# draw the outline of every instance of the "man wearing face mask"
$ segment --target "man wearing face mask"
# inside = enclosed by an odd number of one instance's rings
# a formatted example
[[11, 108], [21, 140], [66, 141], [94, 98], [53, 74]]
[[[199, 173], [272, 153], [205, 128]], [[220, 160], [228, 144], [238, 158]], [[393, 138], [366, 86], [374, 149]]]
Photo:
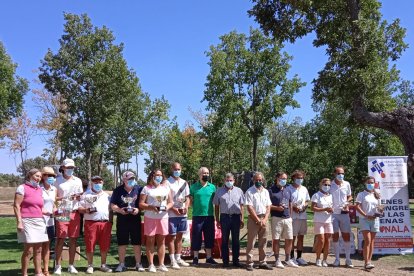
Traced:
[[112, 219], [110, 220], [109, 210], [110, 204], [110, 195], [103, 191], [103, 179], [99, 176], [95, 176], [91, 178], [91, 187], [82, 195], [78, 210], [79, 212], [84, 214], [84, 218], [85, 222], [84, 227], [84, 236], [88, 266], [86, 273], [91, 275], [94, 271], [93, 264], [93, 257], [95, 245], [99, 244], [101, 259], [101, 264], [100, 271], [105, 272], [113, 272], [106, 264], [106, 259], [110, 246], [112, 223]]
[[262, 172], [256, 172], [253, 177], [254, 186], [250, 187], [245, 194], [245, 204], [249, 215], [247, 224], [248, 236], [246, 254], [247, 257], [246, 266], [247, 271], [253, 271], [253, 256], [252, 252], [257, 235], [258, 237], [258, 244], [260, 269], [272, 270], [272, 267], [266, 263], [265, 247], [267, 242], [267, 223], [269, 218], [271, 202], [268, 190], [264, 188], [264, 177]]
[[288, 266], [297, 268], [299, 266], [289, 257], [292, 249], [293, 231], [292, 219], [290, 215], [290, 202], [291, 196], [290, 191], [286, 188], [287, 180], [287, 173], [283, 172], [276, 173], [276, 183], [271, 187], [269, 189], [270, 196], [272, 204], [271, 209], [271, 218], [272, 216], [271, 225], [273, 242], [272, 243], [276, 262], [275, 263], [275, 267], [280, 268], [284, 268], [284, 266], [279, 258], [279, 243], [280, 239], [285, 239], [285, 264]]
[[201, 167], [198, 172], [199, 177], [199, 181], [191, 185], [190, 190], [190, 201], [193, 207], [191, 248], [194, 254], [193, 263], [194, 266], [198, 266], [199, 259], [198, 258], [198, 254], [202, 244], [202, 238], [204, 235], [204, 240], [206, 255], [206, 264], [218, 264], [212, 257], [212, 249], [214, 245], [215, 230], [213, 204], [213, 200], [216, 190], [215, 185], [209, 182], [209, 170], [205, 167]]
[[[310, 200], [310, 197], [307, 188], [303, 184], [305, 174], [302, 170], [297, 170], [292, 173], [292, 179], [293, 183], [287, 187], [291, 196], [292, 209], [291, 212], [292, 219], [293, 239], [293, 243], [291, 253], [291, 260], [295, 262], [300, 265], [307, 265], [307, 263], [302, 257], [303, 248], [304, 236], [307, 232], [307, 216], [306, 209]], [[294, 254], [294, 247], [296, 238], [297, 236], [297, 245], [296, 249], [297, 253], [297, 257], [295, 261]]]
[[334, 267], [340, 266], [340, 258], [339, 235], [339, 231], [341, 231], [341, 235], [343, 239], [346, 258], [345, 266], [352, 268], [353, 266], [352, 262], [350, 258], [351, 246], [350, 238], [351, 228], [349, 214], [349, 203], [352, 199], [352, 195], [350, 183], [344, 180], [344, 167], [340, 165], [335, 167], [334, 174], [335, 178], [332, 182], [331, 187], [329, 193], [332, 194], [333, 200], [333, 214], [332, 221], [334, 232], [332, 239], [333, 239], [333, 244], [335, 255], [335, 260], [333, 264]]
[[118, 247], [119, 264], [115, 270], [115, 272], [121, 272], [126, 271], [125, 261], [126, 249], [128, 244], [131, 243], [133, 247], [136, 263], [136, 270], [140, 272], [145, 271], [141, 263], [141, 218], [139, 214], [138, 203], [140, 194], [143, 188], [137, 184], [135, 174], [130, 171], [123, 172], [122, 179], [123, 183], [114, 190], [111, 197], [111, 208], [113, 212], [117, 214], [116, 228], [116, 232]]
[[64, 241], [65, 238], [69, 238], [69, 263], [68, 272], [71, 274], [76, 274], [78, 273], [74, 265], [74, 261], [76, 252], [77, 241], [80, 231], [80, 215], [78, 211], [78, 208], [80, 196], [83, 192], [82, 185], [82, 181], [77, 177], [73, 175], [75, 164], [72, 159], [67, 158], [62, 162], [61, 167], [62, 175], [57, 177], [55, 185], [58, 187], [56, 200], [60, 201], [63, 199], [71, 201], [72, 207], [72, 211], [70, 215], [70, 222], [57, 221], [57, 240], [55, 248], [56, 260], [56, 264], [54, 274], [61, 275], [61, 259]]
[[178, 270], [180, 266], [189, 267], [188, 263], [181, 259], [182, 245], [183, 234], [187, 231], [187, 215], [189, 203], [189, 198], [190, 192], [188, 182], [181, 178], [181, 164], [175, 161], [171, 166], [171, 171], [172, 175], [166, 180], [170, 188], [173, 201], [173, 207], [168, 211], [169, 221], [169, 234], [166, 239], [166, 242], [170, 253], [171, 267]]
[[239, 259], [240, 249], [239, 237], [240, 229], [244, 227], [243, 212], [244, 197], [243, 192], [239, 187], [234, 186], [234, 177], [232, 173], [227, 173], [225, 179], [225, 185], [218, 189], [214, 197], [213, 202], [215, 206], [215, 215], [218, 228], [221, 228], [222, 232], [222, 236], [221, 253], [224, 267], [229, 267], [229, 238], [231, 232], [232, 240], [232, 244], [233, 266], [240, 267]]

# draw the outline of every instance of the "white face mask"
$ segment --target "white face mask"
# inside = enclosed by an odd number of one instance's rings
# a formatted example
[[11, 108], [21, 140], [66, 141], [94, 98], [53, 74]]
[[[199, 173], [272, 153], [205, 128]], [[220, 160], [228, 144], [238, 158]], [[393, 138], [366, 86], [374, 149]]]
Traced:
[[227, 181], [226, 180], [225, 185], [227, 188], [232, 188], [234, 185], [234, 181]]

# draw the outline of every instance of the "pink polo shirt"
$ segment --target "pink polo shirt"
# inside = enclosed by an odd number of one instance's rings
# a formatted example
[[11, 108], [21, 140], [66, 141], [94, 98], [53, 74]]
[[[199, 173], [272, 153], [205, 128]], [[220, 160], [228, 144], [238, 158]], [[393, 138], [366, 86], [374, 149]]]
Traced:
[[21, 204], [21, 218], [43, 218], [42, 209], [44, 204], [42, 194], [42, 190], [40, 186], [34, 187], [29, 183], [24, 183], [26, 184], [22, 184], [17, 188], [16, 193], [23, 195], [23, 200]]

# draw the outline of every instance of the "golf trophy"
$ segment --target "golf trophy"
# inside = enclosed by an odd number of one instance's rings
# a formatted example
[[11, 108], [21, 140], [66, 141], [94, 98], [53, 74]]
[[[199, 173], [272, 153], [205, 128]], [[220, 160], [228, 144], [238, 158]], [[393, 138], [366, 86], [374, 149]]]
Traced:
[[297, 201], [293, 203], [293, 206], [297, 208], [299, 213], [301, 213], [303, 211], [303, 207], [305, 207], [301, 204], [303, 204], [303, 200], [302, 199], [298, 199]]
[[185, 197], [180, 194], [180, 195], [176, 197], [176, 203], [174, 205], [178, 210], [180, 214], [184, 214], [184, 208], [186, 200], [186, 197]]
[[166, 202], [167, 196], [163, 196], [160, 195], [156, 196], [155, 197], [158, 206], [156, 206], [158, 210], [158, 212], [162, 212], [166, 211]]
[[375, 209], [375, 212], [374, 217], [382, 217], [384, 215], [385, 205], [379, 204], [378, 204]]
[[125, 196], [121, 196], [122, 201], [128, 205], [128, 206], [124, 208], [125, 212], [130, 213], [128, 214], [133, 213], [133, 209], [132, 205], [136, 200], [137, 197], [136, 196], [132, 197]]
[[72, 206], [73, 204], [71, 199], [70, 201], [70, 197], [66, 197], [59, 201], [57, 201], [57, 203], [56, 220], [64, 222], [66, 222], [70, 221], [70, 214], [72, 210]]
[[349, 202], [345, 202], [340, 205], [341, 213], [342, 214], [348, 214], [349, 212], [349, 207], [348, 209]]
[[286, 209], [289, 207], [289, 203], [288, 199], [284, 198], [283, 198], [280, 204], [280, 206], [281, 206]]
[[89, 213], [93, 213], [97, 211], [97, 209], [94, 205], [94, 204], [97, 200], [99, 198], [95, 195], [85, 195], [84, 199], [86, 203], [87, 203], [89, 207], [88, 206]]

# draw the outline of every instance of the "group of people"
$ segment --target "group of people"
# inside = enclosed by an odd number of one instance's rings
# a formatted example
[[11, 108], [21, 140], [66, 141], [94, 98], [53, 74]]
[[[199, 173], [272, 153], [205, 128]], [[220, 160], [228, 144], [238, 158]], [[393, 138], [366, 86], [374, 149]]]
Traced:
[[[230, 173], [225, 174], [224, 183], [219, 189], [210, 182], [208, 167], [201, 167], [198, 172], [199, 180], [190, 186], [181, 176], [181, 165], [175, 162], [171, 166], [171, 175], [167, 178], [160, 169], [153, 170], [148, 176], [146, 186], [137, 185], [136, 175], [129, 170], [122, 174], [122, 185], [115, 188], [111, 196], [103, 190], [103, 178], [99, 176], [92, 177], [88, 188], [84, 193], [81, 180], [73, 174], [76, 165], [72, 159], [65, 159], [60, 167], [61, 175], [57, 176], [53, 168], [32, 169], [27, 173], [26, 182], [16, 189], [14, 208], [17, 221], [18, 241], [25, 244], [21, 261], [22, 275], [27, 275], [29, 259], [32, 252], [36, 275], [49, 275], [50, 242], [56, 238], [54, 274], [60, 275], [62, 271], [61, 260], [65, 239], [69, 238], [69, 273], [78, 274], [74, 265], [77, 242], [80, 233], [82, 213], [84, 224], [84, 236], [88, 266], [85, 273], [94, 273], [93, 258], [95, 246], [99, 245], [101, 264], [99, 269], [104, 272], [113, 272], [106, 263], [107, 255], [110, 248], [113, 214], [117, 214], [116, 231], [119, 263], [114, 272], [122, 272], [126, 270], [125, 260], [127, 245], [132, 244], [137, 271], [145, 271], [141, 262], [142, 230], [144, 239], [149, 272], [156, 272], [154, 257], [156, 247], [159, 262], [158, 271], [167, 272], [168, 268], [164, 264], [166, 246], [168, 247], [171, 269], [179, 269], [190, 265], [181, 258], [183, 234], [188, 230], [187, 213], [192, 205], [191, 246], [194, 267], [199, 265], [199, 254], [204, 240], [207, 264], [217, 264], [212, 255], [215, 239], [215, 228], [221, 229], [222, 238], [221, 249], [223, 267], [230, 267], [229, 246], [231, 234], [232, 265], [240, 268], [240, 231], [244, 226], [244, 213], [247, 208], [247, 230], [246, 269], [251, 272], [254, 268], [252, 251], [257, 237], [259, 252], [259, 268], [273, 269], [266, 261], [267, 225], [270, 220], [275, 267], [282, 268], [286, 266], [295, 267], [309, 264], [302, 258], [304, 237], [307, 233], [307, 219], [306, 210], [310, 204], [314, 215], [314, 232], [316, 236], [316, 266], [326, 267], [331, 234], [335, 253], [334, 267], [340, 265], [339, 232], [343, 238], [347, 267], [353, 267], [351, 259], [349, 204], [352, 199], [350, 183], [344, 180], [344, 167], [338, 166], [334, 170], [335, 177], [332, 181], [328, 178], [321, 179], [319, 191], [310, 198], [307, 188], [303, 184], [305, 173], [299, 170], [291, 173], [292, 185], [287, 185], [288, 174], [284, 172], [277, 173], [273, 184], [266, 187], [263, 173], [257, 171], [253, 177], [253, 184], [245, 193], [235, 185], [235, 177]], [[375, 179], [369, 176], [365, 181], [365, 190], [357, 195], [356, 208], [360, 216], [360, 226], [364, 236], [364, 252], [365, 268], [371, 270], [374, 266], [371, 262], [375, 235], [379, 230], [379, 220], [376, 214], [379, 196], [374, 187]], [[279, 241], [284, 239], [285, 263], [279, 258]], [[143, 211], [145, 221], [140, 220]], [[296, 259], [293, 249], [296, 245]]]

